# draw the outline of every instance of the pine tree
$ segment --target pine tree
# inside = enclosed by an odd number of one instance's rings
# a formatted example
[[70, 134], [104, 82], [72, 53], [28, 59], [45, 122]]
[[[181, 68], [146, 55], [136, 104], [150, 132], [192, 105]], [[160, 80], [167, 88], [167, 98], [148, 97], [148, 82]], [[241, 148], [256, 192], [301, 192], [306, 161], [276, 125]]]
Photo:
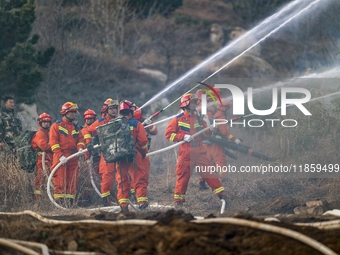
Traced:
[[31, 36], [32, 26], [35, 19], [34, 7], [34, 0], [0, 0], [0, 96], [1, 98], [7, 95], [15, 96], [16, 102], [34, 103], [34, 95], [41, 83], [43, 79], [41, 68], [46, 67], [55, 51], [54, 47], [50, 47], [42, 52], [37, 50], [34, 45], [38, 42], [39, 36], [35, 34]]

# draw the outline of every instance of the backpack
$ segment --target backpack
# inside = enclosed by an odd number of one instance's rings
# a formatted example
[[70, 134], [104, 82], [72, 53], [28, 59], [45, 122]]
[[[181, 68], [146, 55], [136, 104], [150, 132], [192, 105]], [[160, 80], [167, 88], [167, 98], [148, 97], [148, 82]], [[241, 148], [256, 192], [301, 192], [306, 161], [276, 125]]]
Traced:
[[137, 154], [136, 147], [133, 137], [130, 130], [129, 120], [125, 117], [118, 117], [106, 124], [96, 128], [97, 130], [99, 140], [101, 147], [101, 151], [103, 152], [104, 158], [107, 163], [123, 161], [133, 162], [135, 155]]
[[21, 169], [29, 173], [35, 172], [36, 168], [37, 154], [35, 150], [31, 147], [31, 141], [33, 137], [37, 131], [26, 130], [17, 137], [15, 138], [16, 154], [17, 159]]

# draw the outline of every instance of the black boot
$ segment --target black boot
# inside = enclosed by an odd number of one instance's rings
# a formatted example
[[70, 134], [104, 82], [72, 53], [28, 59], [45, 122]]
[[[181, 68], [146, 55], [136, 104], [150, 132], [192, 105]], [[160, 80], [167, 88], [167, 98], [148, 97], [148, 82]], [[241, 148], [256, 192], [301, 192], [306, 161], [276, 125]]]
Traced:
[[66, 207], [65, 199], [63, 198], [58, 198], [60, 199], [56, 199], [55, 201], [58, 205], [62, 207]]
[[148, 203], [143, 203], [139, 205], [139, 210], [143, 211], [147, 209], [148, 207]]
[[103, 198], [103, 203], [104, 207], [111, 206], [111, 200], [109, 196]]
[[206, 184], [206, 182], [207, 181], [203, 180], [199, 182], [199, 190], [205, 190], [209, 189]]
[[128, 212], [129, 210], [128, 209], [128, 205], [124, 206], [121, 206], [121, 211], [124, 212]]

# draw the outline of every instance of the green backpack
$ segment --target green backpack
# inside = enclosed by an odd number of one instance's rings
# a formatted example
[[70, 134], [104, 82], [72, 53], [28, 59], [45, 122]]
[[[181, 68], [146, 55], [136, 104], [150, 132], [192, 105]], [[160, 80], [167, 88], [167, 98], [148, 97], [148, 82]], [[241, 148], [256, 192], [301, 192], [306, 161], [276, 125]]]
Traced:
[[125, 117], [118, 117], [106, 124], [96, 128], [97, 130], [99, 140], [101, 147], [101, 151], [103, 152], [104, 158], [107, 163], [123, 161], [133, 162], [133, 160], [137, 152], [135, 143], [132, 135], [130, 129], [129, 120]]
[[36, 169], [37, 154], [35, 150], [31, 147], [31, 141], [34, 135], [37, 131], [26, 130], [21, 134], [17, 137], [15, 138], [16, 154], [17, 159], [21, 169], [27, 171], [25, 172], [31, 173], [35, 171]]

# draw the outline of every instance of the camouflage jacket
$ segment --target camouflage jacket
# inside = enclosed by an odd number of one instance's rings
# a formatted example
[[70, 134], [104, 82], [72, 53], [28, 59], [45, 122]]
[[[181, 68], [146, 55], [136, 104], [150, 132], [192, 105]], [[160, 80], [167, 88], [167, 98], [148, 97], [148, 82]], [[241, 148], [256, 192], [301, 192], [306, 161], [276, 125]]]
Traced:
[[14, 147], [15, 137], [19, 136], [22, 131], [22, 124], [17, 114], [10, 110], [9, 110], [5, 107], [1, 109], [0, 114], [0, 143], [4, 143], [10, 146], [10, 147]]

